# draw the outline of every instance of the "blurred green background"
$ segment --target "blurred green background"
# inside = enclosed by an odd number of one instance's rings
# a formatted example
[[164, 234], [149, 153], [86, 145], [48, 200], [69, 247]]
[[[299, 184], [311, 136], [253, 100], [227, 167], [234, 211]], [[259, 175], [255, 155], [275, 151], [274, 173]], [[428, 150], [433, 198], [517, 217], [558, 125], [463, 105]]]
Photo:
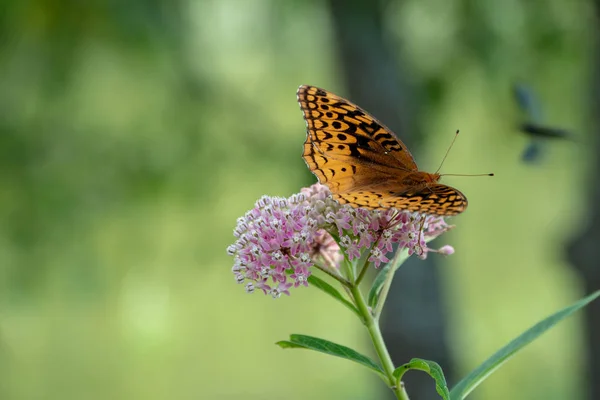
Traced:
[[[315, 181], [300, 157], [306, 129], [294, 95], [299, 84], [317, 85], [346, 97], [329, 8], [326, 1], [228, 0], [75, 1], [5, 0], [0, 8], [0, 263], [0, 399], [301, 399], [306, 398], [367, 399], [383, 392], [374, 375], [351, 363], [309, 352], [281, 350], [273, 344], [293, 332], [319, 336], [371, 353], [366, 333], [350, 313], [315, 290], [298, 290], [276, 301], [259, 293], [249, 297], [234, 281], [226, 248], [232, 241], [235, 222], [262, 194], [288, 196]], [[496, 178], [445, 178], [469, 197], [469, 211], [451, 221], [458, 227], [438, 241], [456, 248], [443, 270], [451, 331], [451, 350], [464, 373], [536, 321], [582, 295], [578, 280], [563, 260], [562, 243], [577, 230], [585, 211], [586, 163], [589, 157], [583, 144], [553, 142], [540, 164], [524, 165], [519, 157], [528, 140], [515, 129], [520, 117], [510, 89], [516, 78], [534, 86], [543, 101], [548, 122], [573, 129], [585, 141], [591, 43], [591, 6], [587, 1], [392, 0], [384, 2], [386, 41], [403, 59], [408, 80], [427, 89], [416, 101], [421, 101], [418, 122], [427, 137], [415, 157], [423, 170], [435, 171], [457, 127], [463, 132], [442, 169], [449, 174], [495, 172]], [[575, 317], [519, 354], [474, 393], [482, 399], [575, 399], [582, 395], [582, 333]]]

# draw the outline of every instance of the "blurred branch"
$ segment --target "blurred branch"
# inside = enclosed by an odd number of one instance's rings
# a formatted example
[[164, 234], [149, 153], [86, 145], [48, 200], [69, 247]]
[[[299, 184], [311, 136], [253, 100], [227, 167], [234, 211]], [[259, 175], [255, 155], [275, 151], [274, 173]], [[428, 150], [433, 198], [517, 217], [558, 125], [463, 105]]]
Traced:
[[[567, 257], [573, 267], [580, 276], [583, 282], [585, 293], [589, 294], [600, 288], [600, 270], [599, 266], [600, 254], [600, 195], [600, 185], [593, 184], [585, 186], [591, 189], [589, 193], [589, 208], [586, 215], [587, 226], [567, 244]], [[600, 108], [600, 0], [595, 0], [593, 3], [595, 8], [596, 22], [594, 44], [595, 48], [592, 58], [593, 66], [591, 70], [594, 75], [590, 77], [592, 81], [590, 97], [591, 101], [591, 116], [593, 123], [593, 141], [591, 145], [596, 149], [590, 153], [594, 155], [588, 179], [589, 182], [597, 182], [600, 178], [600, 116], [597, 112]], [[596, 379], [600, 376], [600, 316], [600, 303], [594, 302], [584, 309], [584, 315], [586, 327], [586, 348], [584, 353], [587, 358], [588, 365], [587, 369], [588, 399], [600, 399], [600, 380]]]
[[[418, 138], [415, 128], [416, 122], [410, 118], [416, 114], [416, 110], [410, 108], [407, 99], [415, 98], [407, 86], [406, 74], [403, 70], [404, 63], [388, 46], [383, 20], [384, 7], [381, 2], [330, 0], [329, 3], [339, 51], [340, 64], [348, 89], [350, 100], [371, 112], [382, 122], [393, 129], [411, 149]], [[424, 261], [411, 258], [398, 273], [389, 296], [382, 331], [395, 365], [401, 365], [415, 356], [433, 360], [441, 365], [450, 382], [454, 381], [455, 370], [446, 341], [446, 325], [438, 267], [434, 256]], [[406, 388], [412, 399], [439, 399], [435, 387], [426, 375], [414, 374], [406, 377]], [[409, 104], [414, 107], [416, 102]]]

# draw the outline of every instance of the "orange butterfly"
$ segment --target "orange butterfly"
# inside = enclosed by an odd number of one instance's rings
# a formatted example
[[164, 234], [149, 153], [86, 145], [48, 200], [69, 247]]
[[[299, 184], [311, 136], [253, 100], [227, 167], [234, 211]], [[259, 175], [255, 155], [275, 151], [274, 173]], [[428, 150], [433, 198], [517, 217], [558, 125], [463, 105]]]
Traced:
[[343, 204], [370, 209], [385, 209], [392, 208], [427, 214], [446, 216], [457, 215], [467, 208], [467, 199], [461, 192], [449, 186], [438, 183], [441, 174], [420, 171], [407, 147], [386, 127], [362, 109], [347, 100], [317, 87], [302, 85], [297, 92], [297, 97], [307, 125], [307, 138], [304, 144], [303, 158], [309, 168], [322, 184], [327, 185], [331, 191], [334, 199]]

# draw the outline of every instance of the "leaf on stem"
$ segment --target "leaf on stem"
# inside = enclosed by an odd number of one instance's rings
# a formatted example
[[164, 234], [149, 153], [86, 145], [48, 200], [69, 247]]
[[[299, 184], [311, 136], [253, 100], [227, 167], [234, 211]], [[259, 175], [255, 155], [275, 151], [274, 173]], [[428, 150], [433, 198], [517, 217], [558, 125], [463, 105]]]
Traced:
[[499, 350], [475, 369], [455, 386], [450, 392], [452, 400], [462, 400], [473, 390], [490, 375], [518, 351], [530, 343], [556, 324], [588, 304], [600, 296], [600, 291], [597, 291], [592, 294], [557, 312], [536, 324]]
[[343, 358], [356, 362], [370, 369], [375, 372], [383, 378], [385, 373], [382, 369], [376, 362], [369, 358], [348, 347], [337, 344], [323, 339], [310, 336], [296, 334], [292, 334], [289, 341], [280, 341], [275, 343], [282, 348], [304, 348]]
[[413, 369], [423, 371], [430, 375], [435, 380], [437, 393], [445, 400], [450, 400], [450, 395], [443, 372], [440, 366], [435, 362], [418, 358], [412, 358], [410, 362], [399, 367], [394, 371], [394, 375], [397, 379], [397, 384], [400, 385], [402, 376], [409, 370]]

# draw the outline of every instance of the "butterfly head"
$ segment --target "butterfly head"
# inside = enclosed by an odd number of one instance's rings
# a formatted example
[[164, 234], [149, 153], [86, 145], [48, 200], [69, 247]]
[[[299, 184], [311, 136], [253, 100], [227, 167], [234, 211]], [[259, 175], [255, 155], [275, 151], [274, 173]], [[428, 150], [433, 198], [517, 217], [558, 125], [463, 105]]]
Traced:
[[423, 178], [427, 183], [433, 183], [438, 182], [441, 176], [439, 173], [435, 173], [419, 172], [424, 175]]
[[402, 184], [408, 186], [427, 186], [428, 184], [435, 183], [439, 181], [441, 175], [438, 173], [430, 173], [422, 171], [416, 171], [406, 175], [402, 181]]

